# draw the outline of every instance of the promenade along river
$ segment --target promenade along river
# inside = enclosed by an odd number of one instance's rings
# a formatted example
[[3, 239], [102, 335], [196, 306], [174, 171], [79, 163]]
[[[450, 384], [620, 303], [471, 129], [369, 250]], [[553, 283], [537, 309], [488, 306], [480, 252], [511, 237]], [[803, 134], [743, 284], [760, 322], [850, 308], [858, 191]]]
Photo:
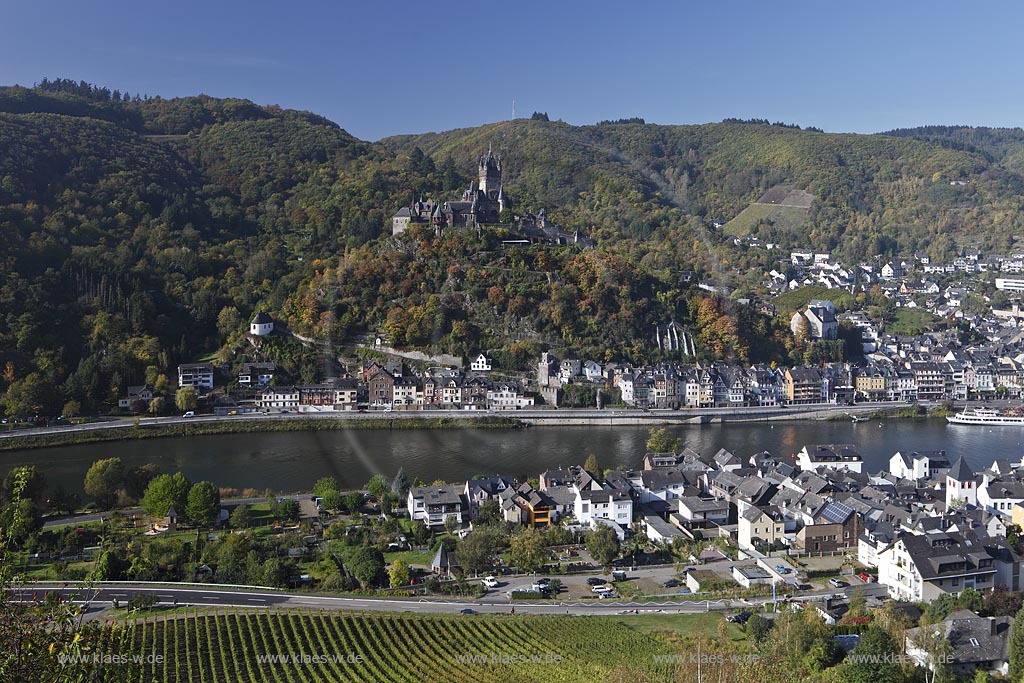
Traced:
[[[129, 467], [153, 461], [166, 473], [181, 469], [192, 481], [209, 480], [221, 486], [280, 491], [309, 490], [318, 477], [335, 476], [345, 487], [361, 487], [375, 472], [393, 476], [401, 465], [410, 476], [426, 480], [462, 481], [476, 475], [505, 474], [521, 478], [534, 477], [545, 469], [582, 463], [590, 452], [596, 455], [602, 467], [637, 468], [642, 463], [648, 427], [540, 427], [510, 430], [347, 430], [332, 432], [287, 432], [207, 436], [102, 443], [0, 453], [0, 474], [17, 465], [34, 464], [41, 468], [51, 486], [59, 484], [81, 493], [86, 470], [95, 459], [117, 456]], [[865, 459], [865, 471], [874, 472], [887, 468], [889, 457], [896, 451], [945, 449], [952, 458], [961, 455], [977, 470], [997, 458], [1019, 460], [1024, 451], [1024, 427], [949, 426], [944, 419], [912, 420], [897, 419], [854, 423], [844, 420], [669, 427], [669, 431], [690, 448], [703, 453], [725, 448], [744, 457], [765, 449], [788, 458], [807, 443], [856, 443]]]

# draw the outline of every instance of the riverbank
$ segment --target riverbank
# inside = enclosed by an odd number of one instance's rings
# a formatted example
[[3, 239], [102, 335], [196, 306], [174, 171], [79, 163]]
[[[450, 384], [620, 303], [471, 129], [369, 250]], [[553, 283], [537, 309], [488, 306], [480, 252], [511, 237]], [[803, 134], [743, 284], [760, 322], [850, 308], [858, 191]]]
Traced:
[[0, 440], [0, 452], [103, 442], [229, 434], [355, 430], [507, 429], [522, 428], [525, 424], [516, 419], [494, 416], [468, 418], [443, 417], [423, 418], [383, 418], [351, 420], [342, 420], [334, 418], [305, 418], [284, 420], [260, 419], [224, 420], [163, 425], [138, 425], [92, 430], [71, 431], [8, 437]]

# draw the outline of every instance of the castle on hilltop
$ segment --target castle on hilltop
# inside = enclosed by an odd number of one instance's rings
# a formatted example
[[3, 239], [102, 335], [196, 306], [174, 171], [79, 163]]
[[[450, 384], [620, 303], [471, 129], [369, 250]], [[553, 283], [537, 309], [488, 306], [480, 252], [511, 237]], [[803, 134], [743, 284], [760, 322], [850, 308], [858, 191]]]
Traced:
[[431, 201], [420, 200], [408, 207], [402, 207], [393, 217], [393, 236], [406, 232], [410, 223], [429, 224], [438, 232], [448, 227], [478, 228], [485, 224], [499, 224], [502, 211], [512, 208], [503, 190], [501, 159], [490, 150], [479, 159], [477, 189], [471, 184], [463, 193], [461, 201], [447, 201], [442, 204]]
[[478, 164], [478, 181], [463, 192], [461, 200], [438, 202], [421, 199], [408, 206], [400, 208], [392, 219], [392, 235], [399, 235], [407, 231], [411, 225], [430, 225], [438, 236], [447, 228], [466, 228], [480, 230], [484, 225], [502, 227], [508, 231], [508, 239], [504, 240], [507, 244], [539, 243], [544, 244], [575, 244], [585, 247], [594, 246], [594, 241], [582, 235], [577, 231], [570, 233], [550, 222], [543, 208], [535, 214], [529, 212], [509, 216], [513, 206], [503, 189], [501, 158], [489, 148], [487, 154], [480, 157]]

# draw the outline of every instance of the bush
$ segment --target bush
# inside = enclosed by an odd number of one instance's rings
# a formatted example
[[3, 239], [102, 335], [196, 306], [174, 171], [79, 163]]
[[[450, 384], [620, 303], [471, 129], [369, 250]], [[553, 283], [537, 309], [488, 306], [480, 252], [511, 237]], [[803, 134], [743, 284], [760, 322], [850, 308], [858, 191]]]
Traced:
[[158, 600], [156, 595], [151, 593], [137, 593], [131, 597], [127, 605], [129, 610], [140, 610], [152, 608], [156, 604]]

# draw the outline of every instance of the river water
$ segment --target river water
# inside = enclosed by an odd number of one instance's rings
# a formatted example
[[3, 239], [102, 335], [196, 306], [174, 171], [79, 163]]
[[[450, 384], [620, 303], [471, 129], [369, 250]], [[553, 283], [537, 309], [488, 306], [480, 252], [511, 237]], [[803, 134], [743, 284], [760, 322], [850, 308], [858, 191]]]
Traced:
[[[209, 480], [220, 486], [280, 491], [308, 490], [318, 477], [333, 476], [346, 487], [360, 487], [376, 472], [392, 477], [402, 465], [412, 479], [458, 481], [477, 475], [506, 474], [522, 478], [535, 476], [546, 469], [582, 463], [592, 452], [602, 467], [633, 468], [640, 467], [649, 430], [644, 427], [537, 427], [511, 430], [359, 430], [219, 435], [102, 443], [0, 453], [0, 475], [17, 465], [34, 464], [41, 468], [51, 486], [59, 484], [81, 493], [85, 472], [94, 460], [117, 456], [129, 467], [153, 461], [165, 472], [183, 471], [191, 481]], [[945, 449], [952, 459], [962, 454], [976, 471], [998, 457], [1018, 461], [1024, 451], [1024, 428], [949, 425], [943, 420], [893, 420], [853, 423], [846, 421], [815, 421], [670, 427], [669, 432], [700, 453], [713, 453], [724, 447], [743, 457], [765, 449], [787, 457], [809, 443], [856, 443], [865, 459], [865, 472], [885, 469], [894, 451]]]

